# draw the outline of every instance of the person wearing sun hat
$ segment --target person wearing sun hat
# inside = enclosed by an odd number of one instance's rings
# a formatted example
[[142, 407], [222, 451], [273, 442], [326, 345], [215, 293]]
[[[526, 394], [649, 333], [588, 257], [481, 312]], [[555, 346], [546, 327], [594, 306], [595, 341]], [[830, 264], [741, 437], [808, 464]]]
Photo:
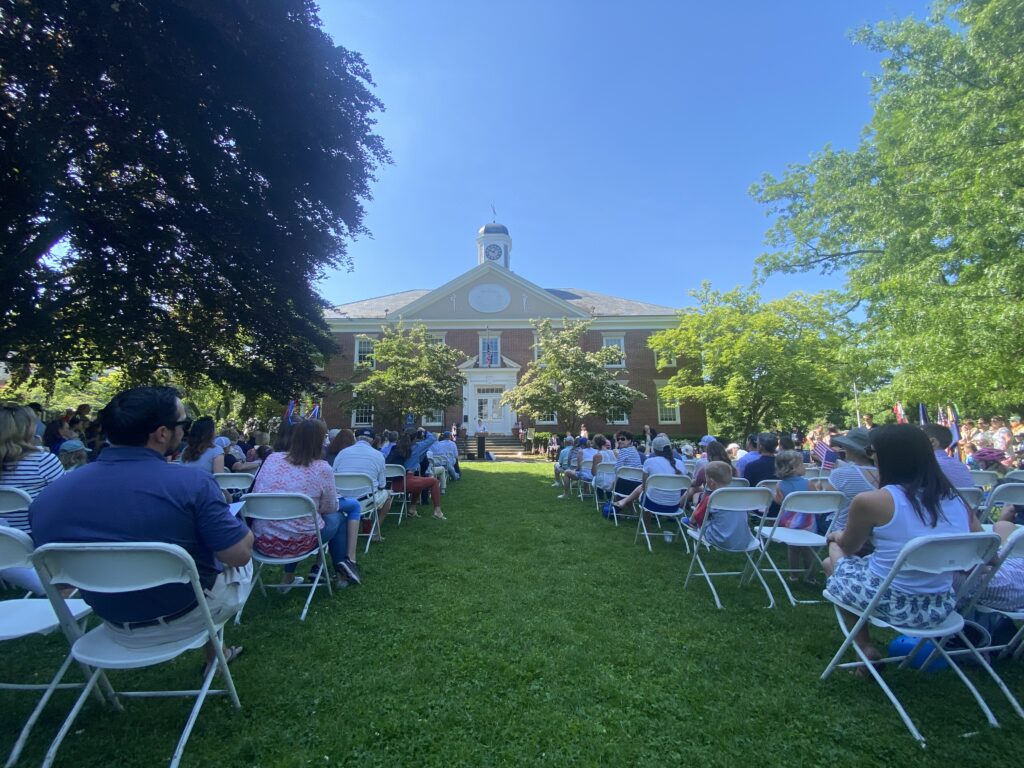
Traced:
[[58, 457], [66, 472], [70, 472], [77, 468], [85, 465], [88, 461], [88, 456], [91, 452], [81, 440], [75, 439], [64, 441], [61, 445], [58, 453]]
[[[844, 435], [836, 435], [831, 438], [831, 446], [842, 449], [845, 453], [845, 458], [830, 474], [828, 478], [829, 490], [836, 490], [843, 494], [845, 499], [832, 524], [832, 530], [841, 530], [845, 528], [850, 504], [855, 496], [860, 493], [877, 490], [879, 480], [877, 470], [871, 457], [870, 431], [862, 426], [851, 429]], [[819, 516], [819, 532], [831, 522]]]

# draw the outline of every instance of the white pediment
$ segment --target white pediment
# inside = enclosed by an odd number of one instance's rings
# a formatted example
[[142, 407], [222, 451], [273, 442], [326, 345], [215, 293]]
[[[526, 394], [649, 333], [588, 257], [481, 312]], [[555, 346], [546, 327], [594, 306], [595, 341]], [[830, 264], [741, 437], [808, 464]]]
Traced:
[[528, 320], [544, 318], [580, 318], [590, 316], [585, 311], [549, 293], [542, 288], [500, 266], [489, 263], [483, 263], [446, 284], [430, 292], [402, 308], [398, 314], [406, 321], [479, 320], [484, 323], [490, 320]]

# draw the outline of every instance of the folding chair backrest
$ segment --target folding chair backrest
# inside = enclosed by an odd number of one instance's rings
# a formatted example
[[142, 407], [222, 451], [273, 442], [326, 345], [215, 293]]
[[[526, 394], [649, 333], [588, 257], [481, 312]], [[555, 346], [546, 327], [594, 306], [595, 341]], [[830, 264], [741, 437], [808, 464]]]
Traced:
[[812, 465], [808, 468], [805, 464], [805, 469], [804, 476], [809, 479], [815, 479], [821, 477], [824, 471], [820, 467], [816, 465]]
[[1024, 483], [1024, 470], [1012, 470], [1006, 474], [1004, 478], [1007, 482], [1018, 483]]
[[689, 475], [683, 474], [678, 475], [672, 474], [650, 474], [646, 480], [645, 490], [650, 490], [655, 489], [668, 492], [676, 492], [681, 493], [689, 488], [691, 483], [691, 479]]
[[994, 471], [988, 470], [970, 470], [975, 485], [984, 488], [993, 486], [999, 478], [998, 474]]
[[747, 479], [740, 477], [733, 477], [730, 482], [730, 487], [735, 488], [749, 488], [749, 482]]
[[283, 520], [314, 516], [317, 509], [316, 505], [310, 497], [300, 493], [250, 493], [243, 498], [244, 503], [240, 514], [245, 517], [270, 520]]
[[0, 515], [11, 512], [27, 511], [31, 504], [32, 500], [28, 493], [20, 489], [9, 486], [0, 486]]
[[1024, 558], [1024, 527], [1019, 527], [1011, 533], [1006, 542], [1000, 549], [999, 554], [1001, 560], [1012, 558]]
[[766, 511], [772, 502], [772, 492], [765, 488], [732, 487], [714, 490], [708, 502], [708, 509], [725, 511], [762, 512]]
[[810, 514], [828, 514], [838, 512], [842, 507], [845, 501], [844, 494], [834, 491], [799, 491], [785, 495], [779, 512], [796, 512]]
[[992, 491], [987, 504], [989, 510], [1000, 504], [1024, 507], [1024, 482], [1019, 483], [1006, 483], [996, 486]]
[[385, 475], [386, 479], [404, 479], [406, 475], [406, 470], [403, 465], [393, 464], [385, 464]]
[[31, 558], [46, 582], [60, 584], [69, 584], [87, 591], [106, 593], [126, 592], [146, 589], [172, 583], [193, 583], [195, 589], [200, 589], [198, 573], [194, 561], [187, 551], [177, 545], [160, 542], [117, 542], [113, 543], [71, 543], [49, 544], [36, 549]]
[[776, 479], [767, 479], [758, 482], [756, 487], [769, 489], [773, 494], [779, 485], [780, 481]]
[[614, 474], [615, 470], [615, 464], [611, 462], [600, 462], [597, 467], [595, 474]]
[[214, 473], [213, 476], [219, 487], [223, 490], [246, 490], [251, 487], [255, 479], [255, 475], [248, 473], [222, 472], [224, 473]]
[[643, 472], [642, 468], [632, 467], [620, 467], [616, 472], [616, 480], [623, 479], [631, 481], [642, 482], [643, 478]]
[[30, 555], [35, 547], [30, 536], [22, 531], [0, 525], [0, 569], [19, 567], [31, 567]]
[[684, 459], [684, 466], [687, 473], [691, 475], [695, 474], [696, 468], [696, 459]]
[[956, 490], [972, 510], [977, 510], [982, 504], [984, 493], [980, 487], [974, 486], [970, 487], [958, 487]]
[[904, 545], [892, 569], [894, 573], [902, 569], [908, 569], [931, 574], [937, 574], [958, 571], [971, 571], [977, 566], [989, 562], [1000, 546], [999, 535], [992, 533], [972, 533], [966, 534], [924, 536], [913, 539]]
[[334, 473], [335, 484], [339, 497], [352, 498], [357, 498], [373, 492], [377, 486], [375, 480], [368, 475], [359, 473]]

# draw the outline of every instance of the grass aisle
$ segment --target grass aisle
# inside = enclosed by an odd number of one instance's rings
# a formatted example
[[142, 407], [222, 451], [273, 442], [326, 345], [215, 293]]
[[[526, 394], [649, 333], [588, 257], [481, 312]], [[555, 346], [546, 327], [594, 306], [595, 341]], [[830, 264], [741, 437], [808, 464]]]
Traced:
[[[472, 464], [444, 499], [448, 523], [422, 518], [384, 526], [385, 541], [360, 560], [366, 585], [316, 600], [306, 623], [297, 622], [302, 595], [252, 596], [241, 627], [228, 626], [228, 639], [248, 649], [232, 667], [244, 708], [239, 714], [216, 698], [207, 703], [185, 754], [185, 766], [426, 765], [780, 765], [931, 765], [1012, 763], [1024, 745], [1024, 727], [990, 684], [983, 687], [1004, 728], [991, 731], [966, 691], [952, 676], [886, 672], [930, 746], [920, 750], [874, 683], [838, 673], [825, 683], [817, 679], [840, 640], [830, 608], [818, 605], [766, 610], [761, 590], [721, 582], [726, 611], [716, 611], [703, 581], [681, 589], [688, 560], [679, 546], [657, 542], [653, 556], [633, 540], [632, 526], [616, 529], [586, 504], [556, 501], [548, 464]], [[59, 766], [149, 766], [167, 763], [188, 708], [182, 701], [131, 701], [122, 716], [89, 704], [62, 749]], [[0, 665], [2, 680], [23, 677], [32, 664], [54, 664], [62, 641], [54, 637], [44, 643], [5, 643]], [[22, 764], [37, 765], [70, 702], [62, 693], [39, 722]], [[198, 674], [199, 659], [192, 657], [157, 672], [117, 676], [114, 682], [174, 686]], [[31, 706], [27, 696], [4, 692], [0, 709], [0, 750], [6, 749]], [[1003, 677], [1024, 698], [1024, 675], [1019, 665]]]

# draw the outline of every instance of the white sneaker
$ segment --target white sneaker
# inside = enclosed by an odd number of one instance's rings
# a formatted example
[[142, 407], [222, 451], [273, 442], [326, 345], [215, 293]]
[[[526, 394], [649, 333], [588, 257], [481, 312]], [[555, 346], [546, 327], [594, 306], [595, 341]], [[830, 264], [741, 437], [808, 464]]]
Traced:
[[556, 497], [557, 499], [562, 500], [567, 498], [567, 495], [563, 493]]
[[558, 487], [562, 484], [556, 481], [551, 484], [551, 487]]
[[664, 539], [666, 542], [671, 544], [673, 540], [673, 533], [670, 531], [666, 531], [663, 533]]

